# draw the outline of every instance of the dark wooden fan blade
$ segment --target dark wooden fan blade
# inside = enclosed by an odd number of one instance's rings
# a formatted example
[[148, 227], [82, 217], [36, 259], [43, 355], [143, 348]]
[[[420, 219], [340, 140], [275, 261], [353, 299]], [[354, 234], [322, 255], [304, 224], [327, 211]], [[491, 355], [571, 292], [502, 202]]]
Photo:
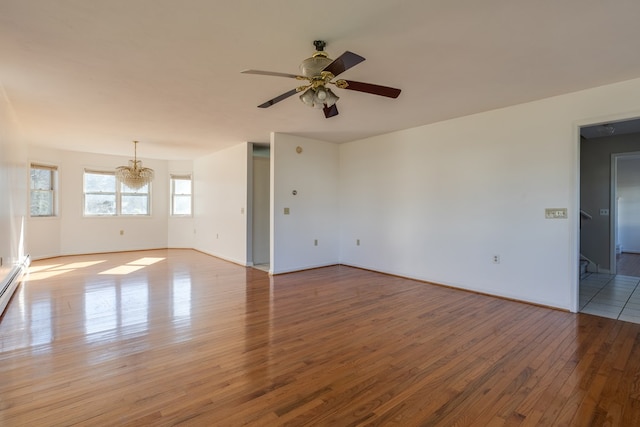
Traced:
[[326, 106], [326, 103], [323, 109], [326, 118], [329, 118], [335, 116], [339, 114], [338, 111], [336, 104], [335, 104], [330, 107]]
[[293, 89], [289, 91], [266, 102], [258, 106], [258, 108], [266, 108], [271, 106], [278, 102], [279, 102], [297, 93], [297, 89]]
[[346, 80], [349, 85], [345, 89], [368, 93], [388, 97], [393, 98], [397, 98], [402, 91], [399, 89], [383, 86], [373, 84], [354, 81]]
[[290, 78], [299, 79], [304, 79], [306, 78], [296, 75], [284, 73], [255, 70], [244, 70], [240, 73], [251, 74], [262, 75], [273, 76]]
[[326, 67], [322, 70], [330, 72], [335, 76], [339, 76], [338, 75], [365, 60], [365, 58], [358, 55], [354, 53], [346, 50], [343, 54]]

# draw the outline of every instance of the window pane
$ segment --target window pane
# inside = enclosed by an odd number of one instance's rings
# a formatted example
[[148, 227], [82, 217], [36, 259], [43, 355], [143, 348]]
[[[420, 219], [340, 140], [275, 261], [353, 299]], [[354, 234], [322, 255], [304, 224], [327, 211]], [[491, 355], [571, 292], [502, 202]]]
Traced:
[[114, 174], [104, 174], [85, 172], [85, 192], [92, 193], [101, 193], [99, 192], [115, 193], [116, 189], [115, 185], [116, 179]]
[[85, 194], [85, 215], [150, 215], [150, 209], [149, 205], [151, 185], [149, 184], [145, 185], [141, 188], [137, 189], [130, 188], [116, 178], [115, 173], [110, 172], [92, 171], [85, 170], [84, 190]]
[[34, 217], [43, 216], [55, 216], [55, 180], [57, 168], [53, 166], [47, 166], [31, 164], [30, 171], [30, 215]]
[[171, 207], [171, 215], [192, 215], [192, 200], [191, 196], [192, 192], [192, 180], [190, 175], [171, 175], [171, 196], [172, 200]]
[[31, 189], [46, 190], [52, 190], [52, 171], [48, 169], [31, 168]]
[[30, 212], [31, 216], [53, 216], [53, 191], [49, 191], [31, 190], [31, 197]]
[[173, 203], [173, 210], [172, 215], [191, 215], [191, 196], [182, 196], [178, 195], [174, 196]]
[[115, 215], [116, 211], [116, 198], [115, 194], [85, 194], [85, 207], [84, 211], [86, 215]]
[[121, 213], [124, 215], [148, 215], [148, 195], [122, 195], [121, 201], [122, 199]]
[[177, 194], [191, 194], [191, 180], [181, 179], [174, 179], [174, 193]]

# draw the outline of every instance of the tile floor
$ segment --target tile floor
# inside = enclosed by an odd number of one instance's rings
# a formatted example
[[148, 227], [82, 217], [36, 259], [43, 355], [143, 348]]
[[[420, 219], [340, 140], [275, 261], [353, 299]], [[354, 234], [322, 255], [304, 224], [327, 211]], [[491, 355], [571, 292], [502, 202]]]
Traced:
[[636, 323], [640, 323], [640, 288], [638, 285], [640, 282], [640, 277], [635, 277], [619, 275], [611, 275], [605, 274], [591, 273], [580, 279], [580, 312], [605, 317]]

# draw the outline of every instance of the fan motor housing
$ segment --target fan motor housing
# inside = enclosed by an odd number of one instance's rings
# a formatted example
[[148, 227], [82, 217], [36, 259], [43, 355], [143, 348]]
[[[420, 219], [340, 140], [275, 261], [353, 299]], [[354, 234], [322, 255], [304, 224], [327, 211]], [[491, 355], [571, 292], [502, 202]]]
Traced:
[[334, 61], [326, 56], [328, 55], [324, 52], [318, 51], [311, 57], [304, 60], [300, 65], [300, 70], [303, 76], [311, 79], [312, 78], [320, 76], [322, 71], [330, 64]]

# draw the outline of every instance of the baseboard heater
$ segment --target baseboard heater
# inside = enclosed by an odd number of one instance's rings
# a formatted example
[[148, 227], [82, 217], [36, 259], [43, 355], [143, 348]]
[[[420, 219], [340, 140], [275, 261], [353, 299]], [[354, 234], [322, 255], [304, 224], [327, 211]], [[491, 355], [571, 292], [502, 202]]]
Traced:
[[13, 267], [9, 274], [0, 285], [0, 315], [2, 315], [19, 283], [22, 276], [30, 264], [30, 257], [27, 255], [22, 263]]

